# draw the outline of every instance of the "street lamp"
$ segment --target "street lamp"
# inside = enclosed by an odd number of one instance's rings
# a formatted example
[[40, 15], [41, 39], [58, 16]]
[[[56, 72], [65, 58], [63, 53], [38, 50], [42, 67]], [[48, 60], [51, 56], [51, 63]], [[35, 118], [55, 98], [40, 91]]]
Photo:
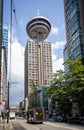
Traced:
[[9, 80], [8, 82], [8, 99], [7, 110], [7, 123], [9, 123]]
[[7, 111], [7, 123], [9, 123], [9, 114], [10, 110], [9, 101], [9, 89], [11, 84], [15, 84], [19, 82], [11, 82], [10, 84], [8, 80], [8, 98]]
[[[11, 77], [11, 49], [12, 37], [12, 0], [10, 0], [10, 77]], [[9, 80], [8, 82], [8, 100], [7, 104], [8, 102], [7, 107], [7, 123], [9, 123]], [[11, 78], [10, 78], [10, 79], [11, 79]]]

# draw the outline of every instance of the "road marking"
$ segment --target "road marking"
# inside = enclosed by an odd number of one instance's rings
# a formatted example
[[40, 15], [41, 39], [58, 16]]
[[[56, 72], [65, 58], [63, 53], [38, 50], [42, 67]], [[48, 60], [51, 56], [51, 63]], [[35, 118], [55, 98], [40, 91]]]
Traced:
[[56, 124], [47, 122], [44, 122], [44, 124], [49, 124], [47, 125], [55, 126], [59, 128], [64, 128], [68, 129], [66, 128], [73, 130], [81, 130], [83, 129], [79, 128], [78, 129], [74, 127], [73, 129], [71, 126], [65, 126], [58, 124], [60, 125]]

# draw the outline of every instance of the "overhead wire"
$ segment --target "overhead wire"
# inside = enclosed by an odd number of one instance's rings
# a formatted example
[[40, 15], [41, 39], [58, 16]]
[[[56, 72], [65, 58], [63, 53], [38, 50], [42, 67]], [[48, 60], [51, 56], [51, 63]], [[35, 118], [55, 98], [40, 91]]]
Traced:
[[8, 79], [11, 83], [11, 49], [12, 37], [12, 2], [11, 0], [10, 7], [10, 51], [9, 49], [10, 53], [9, 51], [10, 56], [9, 61], [9, 69], [10, 67], [9, 72], [9, 79]]
[[[16, 15], [16, 10], [14, 5], [14, 1], [12, 0], [12, 4], [13, 10], [12, 10], [14, 14], [15, 18], [15, 19], [17, 30], [19, 41], [20, 45], [21, 44], [20, 33], [19, 32], [19, 28]], [[24, 57], [24, 52], [22, 50], [22, 46], [20, 46], [21, 50], [22, 57], [23, 55]], [[22, 75], [20, 74], [16, 77], [16, 82], [18, 78], [19, 79], [18, 77], [21, 77], [19, 75]]]
[[20, 37], [18, 24], [17, 22], [16, 11], [14, 6], [14, 2], [12, 3], [13, 7], [13, 12], [15, 16], [15, 18], [17, 29], [19, 40], [20, 42]]
[[[17, 30], [19, 41], [21, 43], [20, 35], [19, 30], [19, 28], [16, 15], [16, 10], [14, 5], [14, 1], [12, 0], [13, 11], [15, 18], [15, 19]], [[22, 52], [22, 47], [21, 50]], [[21, 47], [21, 46], [20, 45], [20, 47]], [[23, 52], [22, 53], [23, 55]]]

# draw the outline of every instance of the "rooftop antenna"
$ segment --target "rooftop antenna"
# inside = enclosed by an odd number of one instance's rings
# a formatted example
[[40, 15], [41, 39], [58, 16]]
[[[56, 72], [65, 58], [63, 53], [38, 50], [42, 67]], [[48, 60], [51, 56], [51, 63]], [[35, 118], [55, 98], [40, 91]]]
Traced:
[[37, 9], [37, 14], [39, 17], [39, 9]]

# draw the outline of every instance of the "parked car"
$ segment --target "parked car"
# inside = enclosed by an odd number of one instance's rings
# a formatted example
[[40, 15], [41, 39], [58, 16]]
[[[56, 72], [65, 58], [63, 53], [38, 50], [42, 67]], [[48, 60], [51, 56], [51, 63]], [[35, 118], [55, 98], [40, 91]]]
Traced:
[[63, 121], [63, 117], [59, 114], [54, 113], [53, 116], [54, 121], [62, 122]]
[[71, 123], [69, 122], [74, 123], [80, 123], [79, 115], [77, 113], [76, 115], [72, 115], [67, 118], [68, 122]]
[[79, 118], [80, 120], [80, 122], [83, 126], [84, 124], [84, 116], [80, 116]]

